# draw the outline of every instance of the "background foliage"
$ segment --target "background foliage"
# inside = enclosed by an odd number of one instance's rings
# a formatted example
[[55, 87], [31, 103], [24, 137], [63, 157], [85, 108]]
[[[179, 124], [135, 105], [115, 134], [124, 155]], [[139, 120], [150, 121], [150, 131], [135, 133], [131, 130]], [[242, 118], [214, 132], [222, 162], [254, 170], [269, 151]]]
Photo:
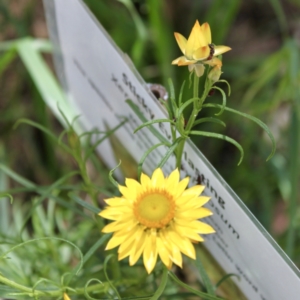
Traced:
[[[278, 0], [260, 1], [223, 0], [201, 1], [142, 0], [138, 1], [122, 0], [85, 0], [87, 4], [121, 49], [129, 55], [146, 81], [167, 85], [167, 80], [170, 76], [179, 89], [181, 83], [188, 73], [187, 68], [172, 67], [170, 62], [181, 54], [173, 35], [174, 30], [187, 36], [196, 18], [202, 23], [206, 21], [210, 23], [214, 43], [218, 45], [223, 44], [232, 47], [232, 51], [224, 56], [223, 78], [231, 83], [233, 92], [228, 101], [228, 106], [256, 116], [268, 124], [276, 138], [278, 147], [275, 155], [270, 161], [264, 162], [270, 150], [269, 142], [260, 129], [250, 122], [243, 122], [238, 118], [229, 118], [224, 112], [223, 119], [228, 124], [223, 133], [236, 139], [244, 147], [245, 155], [243, 163], [237, 167], [239, 153], [234, 147], [219, 140], [203, 138], [195, 139], [195, 142], [225, 179], [298, 266], [300, 265], [300, 215], [299, 202], [300, 104], [300, 3], [296, 0], [282, 1]], [[39, 185], [48, 185], [77, 167], [74, 160], [64, 153], [47, 135], [33, 127], [25, 126], [12, 127], [17, 120], [25, 117], [37, 122], [59, 134], [63, 129], [44, 103], [33, 81], [19, 59], [13, 51], [1, 52], [0, 57], [0, 161], [22, 176]], [[47, 32], [41, 0], [1, 0], [0, 5], [0, 41], [7, 41], [28, 36], [47, 38]], [[16, 182], [1, 175], [1, 189], [20, 187]], [[90, 162], [89, 171], [96, 183], [102, 182], [98, 175], [102, 165], [97, 168]], [[26, 206], [32, 199], [32, 195], [21, 191], [18, 196]], [[0, 212], [1, 228], [8, 218], [2, 205]], [[11, 213], [16, 224], [23, 215], [15, 208]], [[50, 54], [45, 54], [45, 60], [52, 66]], [[85, 236], [79, 231], [81, 243], [85, 243]], [[37, 212], [36, 221], [44, 219]], [[220, 101], [219, 95], [214, 95], [214, 101]], [[81, 225], [90, 227], [88, 220]], [[211, 127], [204, 130], [215, 130]]]

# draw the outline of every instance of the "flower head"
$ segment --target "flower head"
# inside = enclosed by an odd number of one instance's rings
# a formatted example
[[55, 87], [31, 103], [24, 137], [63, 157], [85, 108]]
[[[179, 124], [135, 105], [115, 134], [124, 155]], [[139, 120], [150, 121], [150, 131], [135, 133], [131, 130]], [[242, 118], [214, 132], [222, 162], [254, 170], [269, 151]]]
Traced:
[[196, 73], [199, 77], [203, 75], [204, 67], [202, 63], [207, 64], [211, 66], [218, 66], [221, 68], [222, 64], [221, 60], [215, 57], [231, 50], [231, 48], [227, 46], [217, 46], [212, 44], [211, 33], [210, 27], [208, 23], [204, 23], [201, 27], [197, 19], [187, 40], [181, 33], [174, 32], [174, 34], [179, 47], [184, 55], [172, 61], [172, 64], [176, 64], [179, 66], [184, 66], [188, 65], [190, 71], [195, 69]]
[[153, 173], [151, 178], [144, 174], [141, 175], [141, 182], [131, 179], [126, 179], [125, 186], [118, 186], [122, 196], [108, 199], [105, 200], [108, 205], [99, 215], [108, 219], [113, 220], [113, 222], [105, 226], [102, 231], [106, 233], [114, 233], [107, 245], [106, 250], [119, 246], [118, 255], [119, 260], [129, 256], [129, 263], [131, 266], [135, 264], [142, 254], [145, 267], [148, 273], [151, 273], [156, 264], [158, 255], [166, 266], [170, 269], [173, 263], [181, 267], [182, 265], [182, 253], [194, 259], [196, 258], [194, 247], [192, 243], [202, 242], [203, 238], [198, 234], [207, 234], [215, 232], [211, 226], [198, 220], [212, 214], [212, 212], [202, 206], [209, 201], [209, 197], [204, 196], [200, 196], [205, 187], [201, 185], [197, 185], [186, 189], [190, 178], [186, 178], [180, 181], [180, 175], [177, 169], [170, 174], [170, 176], [165, 178], [162, 171], [159, 167]]

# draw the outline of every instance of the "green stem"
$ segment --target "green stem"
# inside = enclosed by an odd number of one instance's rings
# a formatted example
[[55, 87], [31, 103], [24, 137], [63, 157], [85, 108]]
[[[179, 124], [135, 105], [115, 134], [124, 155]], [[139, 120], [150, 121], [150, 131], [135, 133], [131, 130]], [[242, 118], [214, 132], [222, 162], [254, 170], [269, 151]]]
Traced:
[[76, 161], [80, 170], [80, 173], [83, 179], [87, 193], [89, 194], [92, 200], [95, 207], [98, 207], [97, 196], [97, 190], [96, 192], [86, 170], [86, 161], [82, 156], [82, 147], [80, 139], [73, 129], [72, 126], [68, 132], [68, 138], [70, 146], [72, 150], [72, 155]]
[[[52, 297], [57, 297], [62, 296], [63, 292], [66, 289], [64, 288], [53, 291], [54, 290], [44, 290], [42, 291], [27, 287], [17, 283], [4, 277], [0, 275], [0, 282], [7, 286], [8, 286], [17, 290], [21, 292], [21, 293], [25, 293], [30, 297], [43, 296], [47, 296], [47, 298]], [[70, 294], [82, 295], [86, 293], [86, 292], [90, 292], [102, 290], [104, 292], [109, 288], [109, 284], [105, 282], [104, 283], [92, 285], [87, 287], [84, 287], [76, 289], [76, 292], [70, 292]]]
[[[195, 100], [193, 107], [193, 110], [188, 121], [186, 128], [185, 127], [186, 132], [189, 132], [191, 129], [197, 117], [197, 116], [201, 109], [201, 103], [199, 103], [199, 100]], [[195, 99], [199, 97], [199, 78], [196, 74], [196, 72], [194, 72], [194, 79], [193, 94], [193, 98], [195, 98]]]
[[0, 282], [8, 286], [16, 289], [25, 293], [28, 293], [28, 296], [32, 296], [30, 297], [37, 296], [42, 296], [40, 295], [49, 296], [53, 296], [51, 297], [57, 296], [55, 297], [63, 295], [61, 290], [53, 291], [44, 291], [34, 290], [25, 286], [19, 284], [4, 277], [0, 275]]
[[[187, 124], [185, 130], [188, 133], [191, 129], [196, 119], [198, 114], [201, 109], [201, 106], [199, 109], [199, 102], [197, 98], [199, 97], [199, 78], [194, 71], [193, 95], [193, 99], [194, 97], [195, 99], [193, 106], [193, 110], [191, 114]], [[177, 148], [176, 155], [176, 166], [180, 171], [181, 167], [182, 154], [183, 152], [186, 139], [185, 137], [180, 143]]]

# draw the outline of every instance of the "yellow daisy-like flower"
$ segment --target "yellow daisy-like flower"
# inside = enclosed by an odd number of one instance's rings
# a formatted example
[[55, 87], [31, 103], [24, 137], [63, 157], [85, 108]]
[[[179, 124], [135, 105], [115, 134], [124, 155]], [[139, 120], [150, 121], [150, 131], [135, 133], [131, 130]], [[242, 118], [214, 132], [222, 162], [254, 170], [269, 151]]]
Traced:
[[204, 23], [201, 27], [200, 24], [197, 20], [189, 36], [188, 41], [184, 36], [179, 33], [175, 32], [174, 34], [179, 47], [184, 55], [172, 61], [172, 64], [175, 64], [179, 66], [184, 66], [188, 65], [190, 71], [194, 70], [199, 77], [203, 75], [204, 71], [204, 67], [203, 63], [212, 66], [217, 66], [221, 68], [222, 64], [221, 60], [215, 57], [231, 50], [231, 48], [227, 46], [217, 46], [212, 44], [211, 33], [210, 27], [208, 23]]
[[120, 260], [129, 256], [129, 263], [131, 266], [135, 264], [142, 254], [145, 267], [148, 273], [151, 273], [156, 264], [158, 255], [164, 264], [170, 269], [174, 263], [182, 268], [182, 253], [194, 259], [196, 258], [195, 250], [192, 243], [202, 242], [203, 238], [198, 234], [207, 234], [215, 232], [211, 226], [198, 220], [211, 215], [211, 211], [203, 206], [211, 198], [204, 196], [200, 196], [205, 187], [201, 185], [197, 185], [186, 189], [190, 178], [186, 178], [180, 181], [180, 175], [178, 169], [172, 172], [169, 177], [165, 178], [162, 171], [159, 167], [153, 173], [151, 178], [144, 174], [141, 175], [141, 182], [131, 179], [126, 179], [125, 186], [118, 186], [122, 196], [111, 198], [105, 200], [108, 205], [99, 215], [103, 217], [114, 221], [104, 227], [102, 231], [106, 233], [114, 233], [106, 247], [107, 250], [120, 246], [118, 250], [118, 259]]

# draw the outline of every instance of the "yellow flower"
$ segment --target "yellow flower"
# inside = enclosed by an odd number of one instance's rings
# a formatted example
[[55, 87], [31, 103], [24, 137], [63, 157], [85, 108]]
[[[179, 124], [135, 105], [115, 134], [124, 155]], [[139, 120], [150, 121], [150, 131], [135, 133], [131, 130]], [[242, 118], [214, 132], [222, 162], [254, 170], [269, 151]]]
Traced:
[[71, 300], [67, 294], [65, 292], [63, 295], [63, 299], [66, 300]]
[[210, 27], [208, 23], [204, 23], [201, 27], [197, 19], [188, 39], [188, 41], [184, 36], [179, 33], [175, 32], [174, 34], [179, 47], [184, 55], [172, 61], [172, 64], [176, 64], [179, 66], [184, 66], [188, 65], [190, 71], [195, 70], [198, 77], [202, 76], [204, 71], [204, 67], [202, 63], [207, 64], [211, 66], [219, 66], [220, 69], [222, 65], [222, 61], [215, 56], [217, 56], [231, 50], [231, 48], [227, 46], [216, 46], [212, 44]]
[[131, 266], [135, 264], [142, 254], [145, 267], [149, 274], [154, 269], [158, 256], [169, 269], [172, 267], [172, 263], [182, 267], [182, 253], [194, 259], [196, 258], [194, 247], [192, 243], [202, 242], [203, 238], [198, 234], [207, 234], [215, 232], [211, 226], [197, 220], [213, 214], [209, 209], [202, 207], [211, 198], [204, 196], [199, 196], [205, 187], [201, 185], [197, 185], [186, 189], [190, 178], [186, 178], [180, 181], [180, 175], [177, 169], [170, 174], [170, 176], [165, 178], [162, 170], [157, 168], [150, 179], [146, 174], [142, 174], [140, 183], [133, 179], [127, 178], [125, 182], [126, 186], [118, 186], [122, 196], [111, 198], [105, 200], [108, 205], [99, 215], [103, 217], [114, 221], [104, 227], [103, 232], [108, 233], [115, 232], [105, 248], [108, 250], [120, 246], [118, 250], [118, 259], [120, 260], [129, 256], [129, 263]]

